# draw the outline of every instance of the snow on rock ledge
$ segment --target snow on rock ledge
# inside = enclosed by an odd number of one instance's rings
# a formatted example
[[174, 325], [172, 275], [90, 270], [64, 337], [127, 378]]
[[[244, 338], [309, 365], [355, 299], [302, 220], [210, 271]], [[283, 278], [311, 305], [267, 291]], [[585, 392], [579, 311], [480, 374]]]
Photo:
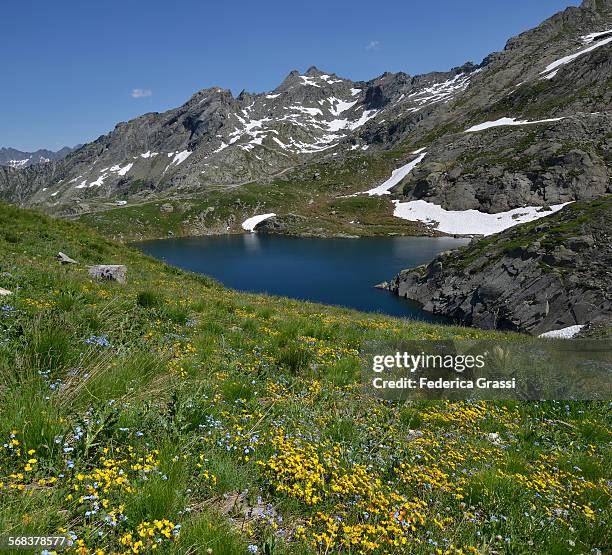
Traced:
[[255, 230], [255, 226], [261, 222], [271, 217], [277, 216], [275, 213], [267, 213], [269, 214], [256, 215], [249, 218], [245, 220], [242, 224], [242, 228], [247, 231], [254, 232]]
[[531, 121], [525, 120], [518, 120], [514, 118], [503, 117], [497, 120], [485, 122], [471, 127], [465, 130], [466, 133], [476, 132], [494, 127], [503, 126], [516, 126], [537, 124], [542, 123], [555, 122], [564, 119], [563, 117]]
[[394, 216], [411, 221], [419, 221], [433, 225], [435, 229], [443, 233], [463, 235], [489, 235], [500, 232], [521, 223], [533, 221], [556, 212], [570, 203], [565, 203], [551, 206], [551, 211], [540, 211], [541, 207], [531, 206], [493, 214], [485, 213], [474, 209], [461, 211], [446, 210], [438, 205], [421, 200], [404, 202], [394, 201]]
[[568, 327], [543, 333], [537, 337], [544, 338], [555, 338], [570, 339], [577, 335], [582, 329], [585, 325], [574, 325]]
[[[176, 152], [172, 161], [169, 165], [177, 165], [177, 166], [186, 160], [192, 153], [192, 151], [184, 150], [180, 152]], [[171, 152], [168, 156], [172, 156]]]
[[607, 44], [612, 42], [612, 36], [605, 36], [612, 33], [612, 29], [588, 34], [581, 37], [582, 42], [585, 44], [591, 44], [591, 45], [572, 54], [559, 59], [549, 64], [544, 70], [539, 73], [547, 79], [551, 79], [554, 78], [559, 68], [573, 61], [584, 54], [590, 52]]

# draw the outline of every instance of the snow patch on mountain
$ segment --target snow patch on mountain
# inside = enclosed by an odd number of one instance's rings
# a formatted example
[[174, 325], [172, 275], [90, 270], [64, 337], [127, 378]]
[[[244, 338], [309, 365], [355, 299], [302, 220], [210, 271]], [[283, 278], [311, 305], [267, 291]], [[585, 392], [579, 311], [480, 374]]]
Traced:
[[376, 116], [379, 112], [379, 110], [372, 109], [374, 110], [365, 110], [360, 118], [355, 122], [349, 122], [345, 127], [351, 130], [354, 130], [364, 125], [368, 121]]
[[602, 31], [590, 33], [586, 35], [581, 36], [580, 38], [583, 43], [588, 44], [592, 43], [601, 37], [605, 36], [612, 35], [612, 29]]
[[612, 33], [612, 28], [610, 30], [588, 34], [581, 37], [582, 42], [591, 45], [570, 55], [561, 58], [549, 64], [540, 74], [549, 79], [555, 76], [558, 68], [573, 61], [579, 57], [600, 47], [612, 42], [612, 36], [607, 36], [601, 40], [597, 40], [598, 38]]
[[335, 97], [332, 97], [328, 99], [332, 107], [330, 111], [334, 116], [338, 116], [351, 108], [358, 102], [358, 100], [352, 101], [344, 101]]
[[249, 218], [242, 222], [242, 228], [247, 231], [254, 232], [255, 230], [255, 226], [261, 222], [271, 217], [277, 216], [275, 213], [269, 213], [267, 214], [256, 215]]
[[319, 115], [323, 115], [323, 112], [318, 108], [312, 108], [296, 105], [295, 106], [291, 106], [287, 109], [291, 110], [304, 113], [312, 116]]
[[552, 330], [541, 334], [537, 337], [544, 338], [552, 338], [571, 339], [581, 331], [584, 327], [584, 325], [574, 325], [570, 326], [556, 330]]
[[[132, 168], [133, 164], [134, 163], [128, 163], [126, 166], [122, 167], [121, 166], [117, 164], [112, 166], [108, 171], [115, 173], [116, 173], [121, 176], [123, 176]], [[104, 172], [108, 169], [104, 169], [100, 170], [100, 172]]]
[[230, 145], [222, 141], [220, 146], [212, 152], [215, 154], [220, 152], [226, 148], [230, 146]]
[[323, 74], [319, 76], [321, 77], [320, 78], [325, 81], [329, 84], [341, 83], [343, 81], [340, 79], [333, 79], [333, 77], [331, 75]]
[[19, 160], [9, 160], [7, 164], [9, 166], [18, 169], [24, 167], [30, 161], [30, 157], [25, 159]]
[[121, 167], [117, 170], [117, 174], [121, 176], [123, 176], [133, 167], [133, 163], [129, 163], [123, 167]]
[[499, 126], [516, 126], [537, 124], [542, 123], [555, 122], [564, 119], [563, 117], [531, 121], [525, 120], [518, 120], [514, 118], [503, 117], [494, 121], [490, 121], [475, 125], [465, 130], [466, 133], [475, 132]]
[[426, 152], [422, 152], [419, 156], [407, 164], [393, 171], [391, 177], [380, 185], [363, 193], [372, 196], [379, 196], [387, 194], [390, 194], [390, 190], [399, 183], [403, 179], [424, 159], [427, 154]]
[[[458, 74], [451, 79], [438, 83], [432, 85], [411, 93], [405, 98], [414, 102], [420, 107], [440, 102], [444, 102], [449, 100], [459, 92], [465, 89], [469, 84], [471, 78], [477, 71], [468, 74], [464, 73]], [[401, 101], [404, 97], [400, 97], [397, 102]]]
[[100, 186], [101, 186], [108, 175], [109, 174], [105, 173], [100, 176], [94, 181], [89, 184], [89, 187]]
[[188, 150], [184, 150], [176, 153], [170, 165], [178, 165], [185, 161], [192, 153], [192, 152]]
[[320, 89], [320, 85], [316, 83], [315, 79], [312, 77], [304, 75], [301, 75], [300, 78], [302, 80], [302, 84], [310, 86], [319, 87]]
[[543, 211], [541, 207], [531, 206], [520, 208], [494, 214], [484, 213], [474, 209], [459, 211], [447, 210], [438, 205], [422, 200], [415, 200], [406, 202], [394, 201], [394, 216], [403, 219], [413, 221], [420, 221], [431, 225], [438, 231], [449, 234], [468, 235], [489, 235], [500, 232], [521, 223], [533, 221], [552, 214], [558, 211], [569, 203], [565, 203], [551, 206], [551, 210]]

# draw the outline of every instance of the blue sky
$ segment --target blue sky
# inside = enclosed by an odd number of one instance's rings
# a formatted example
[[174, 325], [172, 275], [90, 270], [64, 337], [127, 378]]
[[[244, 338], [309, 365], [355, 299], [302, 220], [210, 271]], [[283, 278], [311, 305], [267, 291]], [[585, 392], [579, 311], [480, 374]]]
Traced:
[[259, 92], [275, 88], [292, 68], [304, 71], [311, 65], [355, 80], [370, 79], [386, 71], [404, 71], [411, 74], [448, 69], [468, 61], [479, 62], [489, 52], [502, 49], [507, 38], [529, 28], [569, 5], [578, 5], [580, 0], [414, 0], [392, 1], [332, 0], [284, 1], [124, 0], [36, 0], [3, 3], [0, 42], [3, 68], [0, 89], [0, 146], [11, 146], [18, 149], [57, 148], [91, 140], [112, 129], [117, 122], [127, 120], [149, 111], [161, 111], [181, 105], [198, 89], [213, 86]]

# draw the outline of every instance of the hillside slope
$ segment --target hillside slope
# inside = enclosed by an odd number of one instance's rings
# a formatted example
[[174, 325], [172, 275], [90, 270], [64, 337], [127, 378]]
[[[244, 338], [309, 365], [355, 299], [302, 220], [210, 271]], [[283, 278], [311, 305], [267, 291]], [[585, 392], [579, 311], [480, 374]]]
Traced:
[[593, 322], [612, 324], [612, 244], [610, 230], [612, 218], [612, 195], [594, 201], [573, 203], [557, 213], [539, 221], [520, 225], [492, 237], [476, 241], [471, 245], [438, 257], [426, 266], [404, 271], [393, 279], [389, 287], [397, 295], [419, 301], [427, 311], [452, 317], [462, 323], [490, 329], [503, 329], [527, 332], [536, 334]]
[[[456, 327], [433, 326], [318, 305], [227, 290], [211, 280], [172, 268], [119, 244], [101, 238], [86, 227], [0, 204], [0, 287], [11, 292], [0, 300], [0, 528], [8, 535], [60, 535], [72, 543], [61, 553], [151, 553], [157, 553], [235, 555], [259, 552], [273, 555], [300, 554], [361, 552], [430, 553], [432, 545], [449, 553], [606, 551], [610, 550], [609, 413], [607, 403], [393, 403], [378, 401], [364, 391], [360, 383], [360, 351], [368, 341], [397, 338], [502, 338], [499, 334]], [[127, 285], [90, 280], [85, 265], [104, 262], [128, 265]], [[80, 264], [62, 266], [53, 258], [60, 249]], [[509, 333], [507, 341], [532, 341]]]

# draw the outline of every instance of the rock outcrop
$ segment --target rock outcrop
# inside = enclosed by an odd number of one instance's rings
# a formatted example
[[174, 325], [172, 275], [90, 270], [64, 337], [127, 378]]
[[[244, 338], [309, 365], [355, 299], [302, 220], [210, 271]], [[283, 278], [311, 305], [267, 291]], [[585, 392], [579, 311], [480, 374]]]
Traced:
[[541, 220], [517, 226], [499, 234], [475, 241], [468, 246], [439, 256], [428, 265], [403, 271], [390, 282], [389, 289], [400, 296], [417, 301], [429, 312], [447, 316], [463, 324], [490, 329], [512, 330], [536, 334], [579, 324], [612, 321], [612, 234], [610, 226], [612, 219], [612, 196], [608, 195], [597, 201], [572, 203], [556, 214]]
[[286, 234], [288, 230], [288, 226], [304, 220], [305, 219], [301, 216], [296, 215], [291, 213], [283, 216], [274, 216], [266, 219], [257, 224], [253, 230], [259, 233], [278, 234]]
[[77, 261], [73, 259], [64, 253], [60, 251], [56, 256], [56, 258], [60, 263], [64, 265], [67, 264], [77, 264]]

